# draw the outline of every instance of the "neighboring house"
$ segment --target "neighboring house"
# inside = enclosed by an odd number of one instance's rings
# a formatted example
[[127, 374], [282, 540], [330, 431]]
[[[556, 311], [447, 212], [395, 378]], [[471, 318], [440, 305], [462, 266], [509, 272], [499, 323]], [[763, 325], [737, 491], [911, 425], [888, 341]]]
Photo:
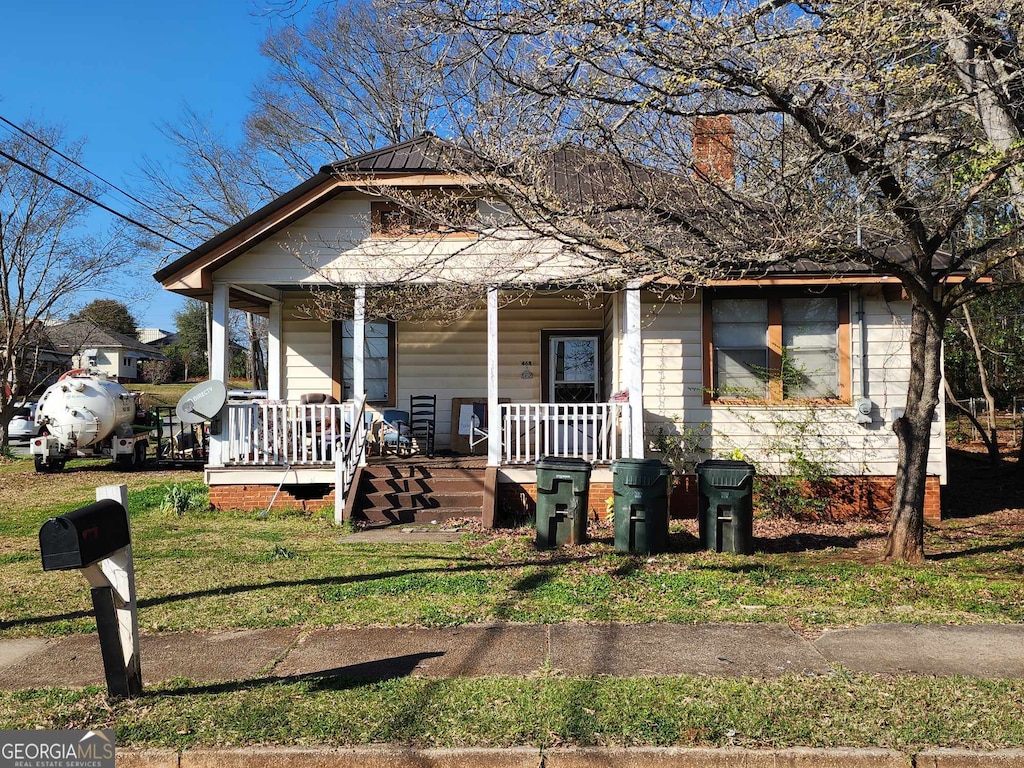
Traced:
[[[15, 370], [19, 378], [19, 386], [17, 390], [22, 398], [30, 400], [36, 397], [64, 371], [68, 369], [71, 357], [68, 352], [58, 349], [49, 336], [49, 328], [40, 324], [32, 335], [32, 340], [20, 350]], [[6, 390], [10, 394], [11, 388], [10, 381], [6, 383]]]
[[[897, 440], [890, 427], [906, 401], [910, 305], [895, 280], [852, 265], [841, 274], [805, 263], [795, 270], [714, 281], [710, 286], [673, 290], [591, 274], [594, 265], [555, 238], [515, 231], [492, 201], [472, 200], [494, 229], [476, 234], [435, 226], [394, 204], [395, 190], [472, 189], [472, 178], [451, 172], [452, 145], [428, 136], [334, 164], [154, 275], [167, 290], [213, 303], [212, 377], [226, 381], [228, 307], [256, 312], [269, 318], [268, 393], [266, 404], [228, 404], [224, 430], [213, 436], [206, 478], [216, 507], [259, 507], [269, 502], [283, 482], [282, 499], [332, 501], [337, 476], [352, 510], [386, 491], [347, 483], [360, 449], [360, 410], [408, 409], [411, 395], [437, 396], [435, 448], [465, 454], [477, 442], [485, 521], [537, 498], [534, 462], [543, 455], [573, 455], [594, 462], [589, 507], [602, 513], [611, 490], [610, 462], [620, 457], [655, 457], [660, 435], [698, 436], [703, 455], [725, 457], [738, 451], [756, 461], [763, 471], [785, 473], [795, 452], [822, 457], [844, 481], [845, 504], [858, 511], [884, 511], [897, 467]], [[409, 276], [405, 290], [415, 297], [425, 283], [448, 281], [486, 284], [484, 304], [447, 324], [367, 316], [365, 308], [375, 285], [394, 283], [396, 276]], [[309, 449], [320, 435], [311, 431], [311, 406], [298, 406], [302, 395], [333, 394], [345, 424], [345, 455]], [[600, 168], [583, 173], [573, 150], [550, 156], [556, 188], [584, 196], [602, 188]], [[330, 322], [310, 316], [311, 289], [329, 282], [348, 291], [352, 319]], [[940, 483], [946, 482], [944, 424], [934, 423], [925, 516], [937, 519]], [[416, 505], [416, 500], [390, 476], [393, 506]], [[796, 374], [785, 381], [772, 373], [784, 353]], [[592, 287], [583, 291], [557, 288], [569, 276]], [[363, 474], [382, 474], [372, 455]], [[383, 518], [411, 519], [412, 513]]]
[[177, 341], [177, 333], [158, 328], [143, 328], [138, 330], [137, 339], [141, 342], [157, 348], [162, 348]]
[[127, 383], [138, 381], [140, 377], [139, 362], [149, 360], [167, 361], [166, 357], [157, 349], [124, 334], [99, 328], [89, 321], [73, 321], [47, 327], [47, 334], [56, 349], [70, 356], [70, 368], [97, 369], [118, 382]]

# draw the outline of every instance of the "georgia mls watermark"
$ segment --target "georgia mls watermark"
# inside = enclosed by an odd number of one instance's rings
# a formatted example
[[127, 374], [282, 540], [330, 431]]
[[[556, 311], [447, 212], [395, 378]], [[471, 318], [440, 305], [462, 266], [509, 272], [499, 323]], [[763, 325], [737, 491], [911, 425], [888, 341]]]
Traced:
[[56, 730], [0, 731], [0, 768], [114, 768], [115, 758], [114, 730]]

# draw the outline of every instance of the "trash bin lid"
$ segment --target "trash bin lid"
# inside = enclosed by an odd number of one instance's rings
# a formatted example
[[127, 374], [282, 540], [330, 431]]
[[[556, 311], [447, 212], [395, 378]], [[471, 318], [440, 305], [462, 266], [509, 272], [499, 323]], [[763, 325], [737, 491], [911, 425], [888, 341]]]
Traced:
[[627, 486], [636, 487], [644, 487], [655, 483], [672, 472], [670, 468], [659, 459], [645, 459], [623, 458], [612, 463], [613, 477], [617, 478]]
[[753, 465], [745, 461], [729, 460], [706, 460], [696, 465], [695, 471], [699, 480], [718, 488], [740, 488], [745, 484], [748, 478], [752, 478], [756, 471]]
[[550, 470], [574, 471], [590, 473], [592, 469], [592, 465], [583, 458], [569, 457], [545, 456], [538, 459], [535, 465], [537, 469]]

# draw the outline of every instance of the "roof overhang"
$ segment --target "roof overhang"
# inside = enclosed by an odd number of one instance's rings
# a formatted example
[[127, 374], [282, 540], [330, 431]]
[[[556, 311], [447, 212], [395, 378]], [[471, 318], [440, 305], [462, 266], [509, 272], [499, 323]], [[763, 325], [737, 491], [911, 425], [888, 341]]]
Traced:
[[[474, 178], [467, 175], [424, 173], [335, 174], [323, 169], [317, 174], [213, 238], [153, 274], [164, 288], [189, 297], [210, 300], [213, 286], [212, 273], [344, 191], [356, 191], [372, 196], [374, 189], [417, 188], [437, 188], [473, 185]], [[265, 311], [270, 302], [255, 301], [250, 310], [243, 295], [233, 295], [232, 306], [250, 311]]]

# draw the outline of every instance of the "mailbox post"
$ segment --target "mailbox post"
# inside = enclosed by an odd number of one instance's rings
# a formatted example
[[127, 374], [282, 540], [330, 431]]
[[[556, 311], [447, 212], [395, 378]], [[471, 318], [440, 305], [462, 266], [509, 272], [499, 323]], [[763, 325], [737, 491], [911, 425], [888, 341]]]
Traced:
[[39, 536], [43, 571], [80, 569], [89, 582], [96, 619], [107, 686], [110, 696], [133, 697], [142, 692], [137, 607], [129, 521], [127, 507], [127, 486], [121, 485], [96, 488], [97, 502], [46, 521], [40, 529]]

